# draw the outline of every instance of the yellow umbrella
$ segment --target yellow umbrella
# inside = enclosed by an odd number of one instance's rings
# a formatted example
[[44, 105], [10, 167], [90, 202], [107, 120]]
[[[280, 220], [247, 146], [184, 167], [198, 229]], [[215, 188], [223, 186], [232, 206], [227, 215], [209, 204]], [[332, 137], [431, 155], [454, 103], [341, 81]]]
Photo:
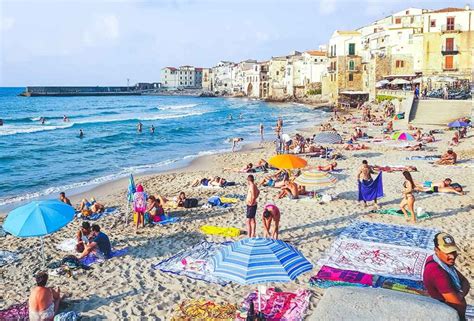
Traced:
[[279, 169], [291, 169], [302, 168], [307, 166], [307, 164], [306, 160], [290, 154], [280, 154], [282, 155], [277, 155], [273, 157], [269, 160], [269, 164]]

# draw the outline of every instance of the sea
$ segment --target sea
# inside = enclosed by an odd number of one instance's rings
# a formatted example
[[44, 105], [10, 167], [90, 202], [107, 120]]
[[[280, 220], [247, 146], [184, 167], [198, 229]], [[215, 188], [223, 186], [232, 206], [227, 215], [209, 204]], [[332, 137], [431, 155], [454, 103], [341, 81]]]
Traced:
[[[274, 128], [277, 118], [282, 117], [284, 121], [284, 131], [289, 131], [315, 124], [325, 117], [325, 110], [314, 110], [303, 105], [290, 103], [269, 103], [257, 100], [237, 98], [207, 98], [178, 96], [125, 96], [95, 97], [26, 97], [18, 96], [25, 88], [0, 88], [0, 118], [5, 123], [0, 128], [0, 207], [18, 205], [34, 199], [57, 197], [58, 192], [74, 193], [81, 192], [101, 184], [133, 174], [153, 173], [184, 166], [197, 156], [231, 151], [230, 137], [242, 137], [247, 142], [260, 141], [259, 124], [264, 124], [266, 140], [275, 140]], [[143, 124], [142, 133], [137, 132], [138, 121]], [[81, 128], [84, 134], [82, 138], [78, 135]], [[150, 129], [152, 125], [156, 128], [153, 134]], [[63, 121], [64, 116], [68, 118], [68, 122]], [[39, 120], [45, 118], [44, 124]]]

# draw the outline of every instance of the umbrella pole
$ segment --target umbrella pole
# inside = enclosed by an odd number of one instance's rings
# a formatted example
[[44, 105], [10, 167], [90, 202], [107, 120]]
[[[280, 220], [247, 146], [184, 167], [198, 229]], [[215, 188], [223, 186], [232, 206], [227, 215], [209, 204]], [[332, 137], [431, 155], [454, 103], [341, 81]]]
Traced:
[[127, 204], [126, 219], [126, 224], [128, 227], [128, 221], [130, 213], [129, 214], [130, 210], [130, 203], [128, 200]]
[[40, 237], [41, 241], [41, 248], [42, 264], [42, 268], [45, 268], [45, 262], [44, 247], [44, 237], [42, 236]]

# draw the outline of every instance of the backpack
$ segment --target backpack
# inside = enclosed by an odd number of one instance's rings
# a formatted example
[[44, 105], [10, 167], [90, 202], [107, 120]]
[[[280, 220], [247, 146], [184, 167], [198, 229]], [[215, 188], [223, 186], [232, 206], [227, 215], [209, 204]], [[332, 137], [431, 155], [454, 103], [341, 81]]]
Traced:
[[135, 212], [144, 213], [146, 210], [146, 205], [147, 207], [146, 200], [146, 194], [143, 192], [135, 192], [134, 195], [133, 207]]
[[188, 198], [186, 199], [185, 200], [183, 204], [185, 209], [186, 208], [193, 208], [198, 206], [198, 200], [194, 198]]

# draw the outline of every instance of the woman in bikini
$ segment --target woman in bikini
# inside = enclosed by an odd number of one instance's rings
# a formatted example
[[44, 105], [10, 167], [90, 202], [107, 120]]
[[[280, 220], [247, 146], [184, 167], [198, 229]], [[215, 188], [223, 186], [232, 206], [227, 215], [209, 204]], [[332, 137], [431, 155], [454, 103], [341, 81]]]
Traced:
[[407, 208], [410, 212], [412, 216], [412, 222], [416, 224], [416, 215], [414, 209], [415, 198], [413, 194], [413, 192], [415, 188], [415, 184], [412, 177], [411, 176], [410, 172], [406, 171], [402, 172], [402, 173], [405, 179], [405, 181], [403, 185], [404, 187], [402, 200], [400, 204], [400, 207], [404, 215], [408, 222], [408, 216], [407, 212], [405, 208]]

